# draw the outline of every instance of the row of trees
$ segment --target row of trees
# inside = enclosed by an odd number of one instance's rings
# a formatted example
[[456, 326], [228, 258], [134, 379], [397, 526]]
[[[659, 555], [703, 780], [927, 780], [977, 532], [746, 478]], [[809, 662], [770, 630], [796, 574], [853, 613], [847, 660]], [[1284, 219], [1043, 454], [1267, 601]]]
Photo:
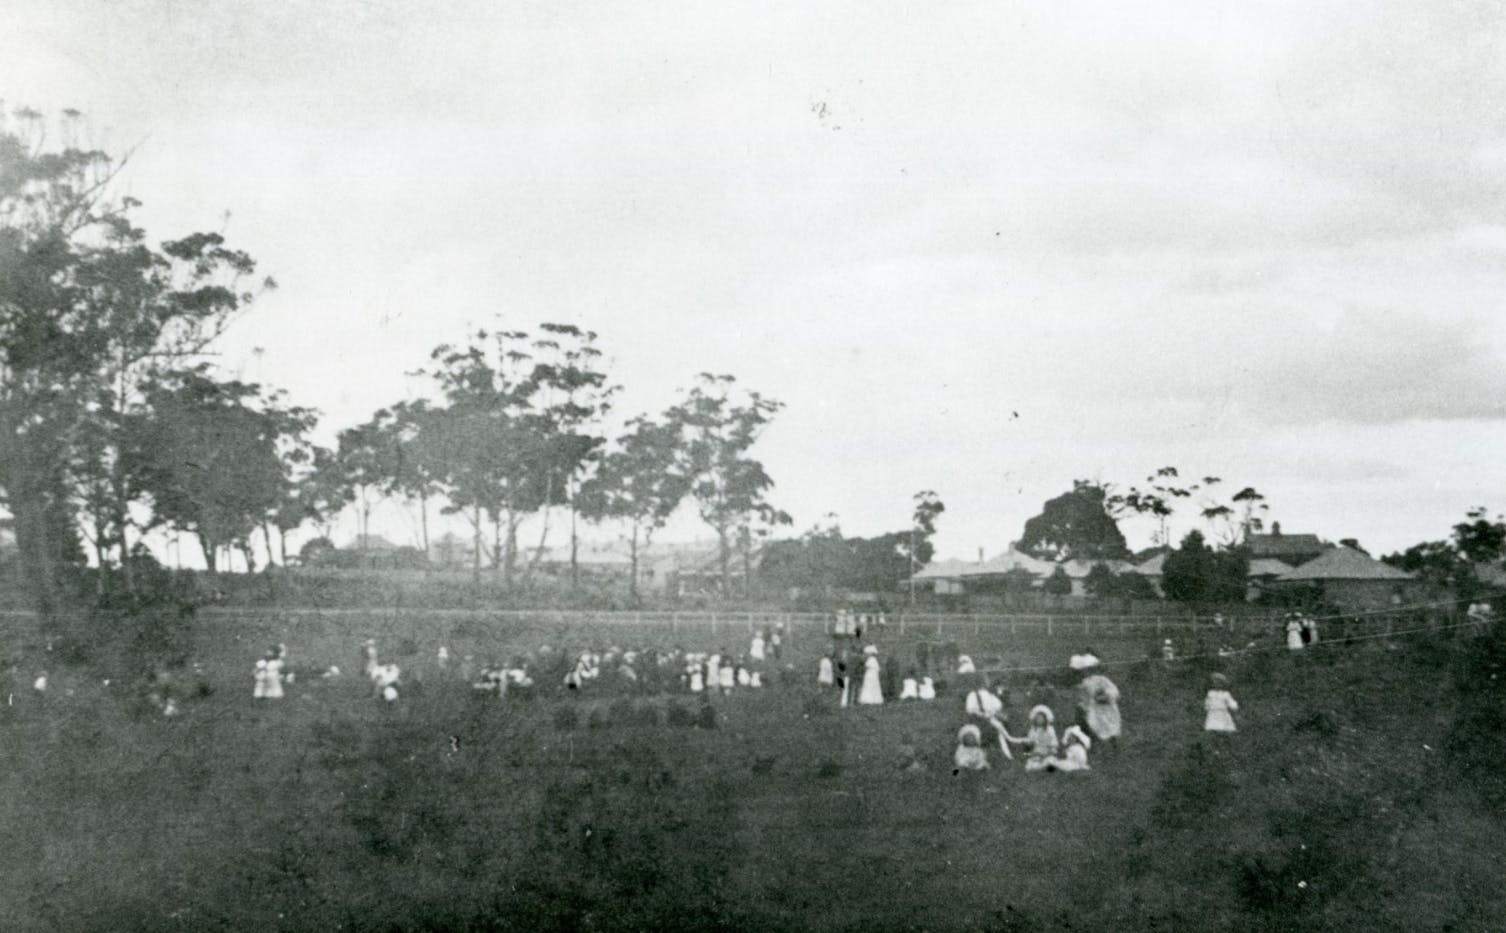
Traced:
[[417, 506], [426, 551], [431, 505], [470, 523], [476, 574], [485, 560], [511, 582], [523, 561], [518, 530], [528, 518], [541, 517], [538, 543], [522, 572], [532, 571], [558, 512], [567, 512], [573, 546], [577, 519], [622, 522], [635, 556], [684, 501], [690, 501], [718, 537], [724, 586], [736, 550], [748, 561], [753, 541], [790, 518], [767, 500], [774, 481], [750, 452], [781, 403], [737, 386], [731, 376], [702, 374], [677, 402], [656, 416], [639, 415], [610, 443], [606, 432], [614, 395], [594, 333], [567, 324], [542, 324], [534, 334], [498, 327], [434, 349], [425, 370], [432, 397], [391, 404], [324, 447], [312, 440], [318, 414], [258, 385], [219, 376], [207, 361], [226, 327], [276, 283], [256, 277], [256, 262], [212, 231], [154, 243], [134, 220], [141, 203], [111, 193], [121, 160], [78, 144], [83, 118], [72, 110], [53, 123], [32, 110], [0, 115], [0, 506], [11, 516], [25, 574], [44, 610], [52, 609], [88, 547], [97, 566], [117, 572], [127, 592], [135, 589], [134, 568], [149, 557], [142, 540], [157, 530], [196, 538], [211, 571], [236, 551], [254, 568], [254, 539], [263, 536], [268, 561], [287, 560], [287, 535], [310, 522], [327, 533], [341, 511], [353, 506], [364, 542], [374, 505], [393, 497]]

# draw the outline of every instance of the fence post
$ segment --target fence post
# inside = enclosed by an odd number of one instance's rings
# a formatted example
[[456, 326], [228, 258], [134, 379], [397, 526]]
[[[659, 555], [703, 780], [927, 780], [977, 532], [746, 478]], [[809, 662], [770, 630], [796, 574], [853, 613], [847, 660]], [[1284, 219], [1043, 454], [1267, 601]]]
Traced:
[[1091, 637], [1091, 621], [1089, 617], [1085, 616], [1083, 620], [1083, 629], [1085, 638]]
[[943, 632], [943, 622], [944, 620], [942, 616], [937, 616], [937, 624], [936, 635], [938, 638], [942, 636]]
[[905, 614], [900, 614], [899, 619], [898, 632], [902, 635], [904, 632], [905, 618]]
[[1017, 624], [1018, 620], [1011, 616], [1010, 623], [1010, 633], [1012, 637], [1017, 635]]
[[714, 610], [710, 615], [711, 617], [711, 633], [714, 635], [717, 631], [718, 615]]
[[1053, 632], [1053, 619], [1049, 614], [1046, 618], [1046, 632], [1048, 636], [1051, 636]]
[[754, 628], [753, 619], [754, 614], [750, 611], [747, 615], [747, 631], [751, 634]]
[[1162, 620], [1160, 616], [1157, 616], [1156, 619], [1155, 632], [1158, 636], [1162, 634]]

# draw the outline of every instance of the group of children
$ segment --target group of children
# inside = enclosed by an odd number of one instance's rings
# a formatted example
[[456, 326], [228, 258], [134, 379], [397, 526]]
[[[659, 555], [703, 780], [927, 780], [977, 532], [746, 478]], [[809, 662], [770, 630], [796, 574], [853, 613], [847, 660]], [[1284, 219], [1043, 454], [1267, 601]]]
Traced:
[[1285, 615], [1283, 624], [1288, 650], [1300, 650], [1318, 642], [1318, 628], [1315, 620], [1301, 612], [1290, 612]]

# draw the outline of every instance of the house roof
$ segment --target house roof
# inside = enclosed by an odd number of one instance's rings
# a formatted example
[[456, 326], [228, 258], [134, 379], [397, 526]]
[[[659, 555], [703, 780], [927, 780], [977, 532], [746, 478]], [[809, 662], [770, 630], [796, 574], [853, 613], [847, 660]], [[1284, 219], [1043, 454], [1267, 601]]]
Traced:
[[1163, 551], [1137, 565], [1133, 568], [1135, 572], [1148, 576], [1162, 576], [1164, 572], [1164, 564], [1167, 554]]
[[1282, 582], [1297, 581], [1346, 580], [1412, 580], [1414, 575], [1389, 566], [1349, 547], [1335, 547], [1306, 563], [1277, 577]]
[[1037, 575], [1049, 574], [1054, 567], [1051, 563], [1030, 556], [1013, 548], [980, 563], [972, 564], [963, 572], [963, 576], [1000, 575], [1022, 569]]
[[1331, 547], [1314, 534], [1273, 534], [1252, 534], [1248, 536], [1245, 544], [1252, 558], [1270, 557], [1275, 558], [1316, 555]]
[[961, 577], [966, 570], [979, 565], [960, 560], [954, 560], [934, 561], [916, 573], [913, 578], [917, 580], [936, 579], [953, 579]]
[[1109, 570], [1116, 574], [1137, 569], [1134, 565], [1124, 560], [1112, 559], [1097, 560], [1079, 559], [1071, 559], [1060, 564], [1068, 576], [1074, 578], [1085, 578], [1090, 574], [1094, 566], [1100, 564], [1106, 565]]
[[1247, 577], [1275, 577], [1283, 575], [1293, 569], [1291, 565], [1275, 558], [1262, 557], [1250, 560]]

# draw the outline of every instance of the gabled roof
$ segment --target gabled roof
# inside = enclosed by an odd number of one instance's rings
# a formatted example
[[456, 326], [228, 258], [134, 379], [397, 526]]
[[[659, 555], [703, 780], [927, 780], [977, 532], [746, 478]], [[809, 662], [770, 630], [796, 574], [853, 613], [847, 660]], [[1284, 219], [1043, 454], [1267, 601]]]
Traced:
[[1291, 565], [1275, 558], [1262, 557], [1250, 560], [1247, 577], [1278, 577], [1293, 569]]
[[1164, 564], [1167, 554], [1164, 552], [1157, 554], [1134, 567], [1135, 572], [1148, 576], [1162, 576], [1164, 573]]
[[1090, 574], [1094, 566], [1100, 564], [1106, 565], [1109, 570], [1116, 574], [1137, 568], [1127, 561], [1115, 559], [1094, 560], [1082, 559], [1071, 559], [1060, 564], [1068, 576], [1074, 578], [1085, 578]]
[[919, 580], [936, 579], [951, 579], [960, 578], [967, 569], [978, 566], [969, 562], [952, 559], [954, 560], [935, 561], [929, 564], [914, 575], [913, 579]]
[[1252, 534], [1248, 536], [1245, 544], [1252, 558], [1270, 557], [1277, 558], [1318, 554], [1331, 547], [1314, 534], [1273, 534]]
[[1019, 570], [1024, 570], [1037, 575], [1047, 575], [1053, 570], [1053, 564], [1033, 557], [1013, 548], [980, 563], [968, 565], [962, 576], [1000, 575]]
[[1282, 582], [1297, 581], [1346, 580], [1404, 580], [1413, 579], [1413, 575], [1390, 566], [1348, 547], [1335, 547], [1306, 563], [1276, 578]]

